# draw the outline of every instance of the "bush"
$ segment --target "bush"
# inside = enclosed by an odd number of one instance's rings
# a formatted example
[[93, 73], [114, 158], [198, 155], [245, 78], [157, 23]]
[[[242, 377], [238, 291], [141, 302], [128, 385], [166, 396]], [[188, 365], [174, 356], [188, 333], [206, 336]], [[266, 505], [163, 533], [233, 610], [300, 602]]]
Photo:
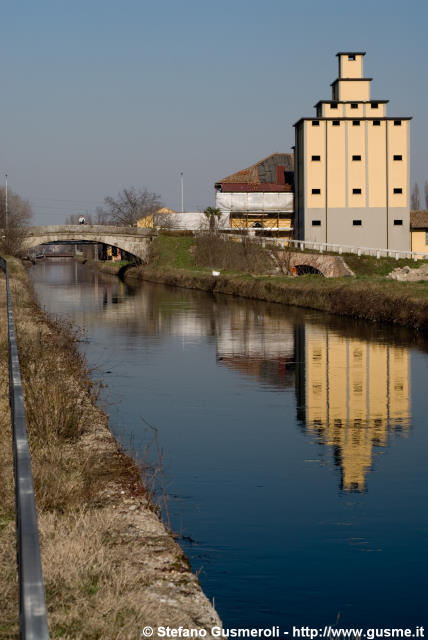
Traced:
[[212, 233], [209, 232], [197, 234], [195, 246], [195, 257], [196, 265], [201, 267], [206, 266], [212, 267], [218, 269], [254, 273], [264, 273], [270, 271], [274, 268], [274, 261], [269, 250], [265, 249], [259, 242], [252, 238], [242, 236], [242, 242], [239, 242], [221, 233]]

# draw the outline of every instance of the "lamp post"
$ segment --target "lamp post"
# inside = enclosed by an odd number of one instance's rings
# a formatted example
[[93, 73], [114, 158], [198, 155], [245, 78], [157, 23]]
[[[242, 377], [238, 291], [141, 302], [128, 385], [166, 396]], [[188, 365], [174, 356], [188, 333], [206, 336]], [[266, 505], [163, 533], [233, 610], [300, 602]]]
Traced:
[[181, 184], [181, 212], [184, 213], [184, 175], [183, 171], [180, 172]]
[[6, 172], [5, 177], [5, 228], [9, 227], [8, 226], [8, 187], [7, 180], [8, 176]]

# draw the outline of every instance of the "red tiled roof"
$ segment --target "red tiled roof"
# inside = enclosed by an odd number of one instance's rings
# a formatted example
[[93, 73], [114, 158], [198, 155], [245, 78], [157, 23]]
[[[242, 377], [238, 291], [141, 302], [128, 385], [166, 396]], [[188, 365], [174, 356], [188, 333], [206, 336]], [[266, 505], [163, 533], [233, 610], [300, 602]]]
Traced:
[[230, 175], [220, 180], [218, 180], [216, 184], [229, 183], [254, 184], [273, 183], [273, 180], [263, 180], [263, 165], [280, 166], [284, 166], [285, 171], [294, 171], [294, 159], [293, 154], [274, 153], [247, 168]]
[[410, 211], [410, 225], [411, 229], [421, 229], [428, 228], [428, 210], [419, 210], [415, 211]]

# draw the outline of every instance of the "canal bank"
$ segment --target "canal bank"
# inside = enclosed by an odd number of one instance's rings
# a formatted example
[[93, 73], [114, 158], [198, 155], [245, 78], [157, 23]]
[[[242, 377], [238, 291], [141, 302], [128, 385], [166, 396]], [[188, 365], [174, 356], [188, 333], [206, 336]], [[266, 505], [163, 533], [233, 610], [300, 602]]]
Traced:
[[297, 278], [281, 276], [257, 276], [249, 274], [221, 273], [218, 277], [209, 272], [196, 271], [148, 265], [129, 268], [124, 275], [129, 282], [141, 280], [173, 286], [194, 289], [307, 308], [360, 319], [372, 322], [387, 322], [424, 331], [428, 330], [428, 286], [426, 282], [403, 283], [377, 278], [356, 279], [346, 278], [326, 279], [314, 276], [305, 276]]
[[[305, 625], [317, 628], [334, 623], [340, 611], [341, 627], [404, 627], [423, 623], [424, 597], [427, 466], [424, 457], [427, 445], [426, 414], [426, 344], [421, 333], [382, 323], [367, 323], [299, 308], [145, 282], [135, 287], [70, 260], [48, 260], [29, 269], [39, 304], [54, 316], [70, 317], [75, 325], [85, 327], [85, 339], [79, 346], [91, 368], [95, 368], [109, 385], [102, 393], [108, 407], [110, 428], [120, 443], [133, 442], [133, 450], [143, 455], [150, 435], [146, 423], [156, 426], [163, 455], [164, 482], [168, 490], [170, 520], [207, 596], [214, 599], [225, 628], [268, 628], [277, 624], [285, 631]], [[407, 584], [405, 593], [396, 586]]]
[[[149, 264], [137, 266], [91, 261], [87, 261], [88, 266], [113, 275], [118, 275], [129, 283], [143, 280], [173, 286], [243, 297], [258, 300], [296, 306], [374, 322], [385, 322], [407, 327], [424, 332], [428, 329], [428, 285], [426, 281], [400, 282], [385, 277], [395, 268], [407, 265], [407, 261], [384, 258], [345, 256], [345, 269], [350, 268], [356, 277], [328, 277], [306, 276], [294, 277], [285, 275], [291, 254], [286, 251], [275, 253], [250, 240], [242, 244], [220, 238], [186, 237], [164, 233], [153, 240]], [[418, 265], [410, 263], [411, 271]]]
[[[41, 540], [42, 557], [51, 637], [82, 638], [137, 638], [145, 626], [156, 627], [162, 625], [207, 628], [220, 624], [218, 616], [201, 590], [196, 576], [191, 573], [187, 559], [159, 518], [152, 499], [141, 480], [141, 469], [119, 446], [110, 433], [107, 415], [96, 405], [98, 388], [90, 379], [85, 361], [78, 351], [78, 338], [67, 324], [51, 320], [37, 307], [24, 267], [16, 260], [10, 258], [9, 267], [26, 407]], [[13, 638], [17, 636], [17, 592], [15, 559], [15, 532], [10, 427], [7, 403], [7, 345], [5, 333], [5, 293], [3, 285], [0, 289], [1, 335], [0, 367], [2, 436], [0, 448], [1, 524], [0, 565], [3, 569], [0, 584], [0, 599], [2, 603], [2, 637]], [[142, 468], [143, 478], [157, 472], [153, 462], [146, 461]]]

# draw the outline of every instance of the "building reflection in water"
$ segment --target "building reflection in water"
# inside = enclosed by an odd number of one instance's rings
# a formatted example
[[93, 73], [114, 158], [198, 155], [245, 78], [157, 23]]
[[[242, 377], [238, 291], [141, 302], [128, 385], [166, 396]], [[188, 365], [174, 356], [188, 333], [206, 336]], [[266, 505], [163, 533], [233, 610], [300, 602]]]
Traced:
[[390, 434], [397, 431], [408, 432], [410, 416], [410, 388], [409, 353], [407, 348], [342, 335], [326, 326], [308, 323], [296, 326], [284, 318], [253, 314], [251, 309], [234, 308], [231, 313], [218, 318], [217, 331], [217, 358], [219, 363], [275, 387], [283, 388], [295, 386], [299, 419], [306, 432], [315, 436], [319, 444], [332, 447], [335, 463], [341, 471], [341, 488], [345, 491], [366, 491], [366, 476], [372, 466], [375, 447], [387, 447]]
[[[391, 434], [398, 431], [406, 433], [410, 423], [410, 390], [409, 353], [407, 348], [349, 335], [349, 323], [333, 328], [312, 322], [302, 322], [302, 318], [268, 309], [261, 304], [244, 303], [230, 300], [220, 302], [206, 299], [203, 314], [192, 305], [192, 292], [168, 291], [168, 304], [164, 304], [162, 288], [146, 287], [134, 297], [129, 290], [124, 296], [123, 283], [98, 283], [97, 275], [95, 289], [103, 307], [103, 323], [125, 321], [129, 335], [143, 331], [151, 335], [179, 335], [192, 341], [211, 336], [216, 338], [218, 363], [251, 378], [255, 378], [265, 386], [279, 390], [296, 388], [297, 416], [306, 433], [316, 438], [318, 443], [332, 448], [333, 458], [341, 473], [341, 488], [345, 491], [366, 491], [366, 476], [372, 467], [375, 450], [388, 445]], [[94, 322], [99, 317], [94, 309]], [[85, 312], [86, 323], [91, 315]]]
[[366, 475], [372, 466], [374, 447], [387, 447], [389, 434], [394, 431], [405, 431], [409, 428], [410, 406], [409, 393], [410, 389], [409, 354], [406, 348], [368, 341], [352, 337], [344, 337], [322, 326], [308, 325], [296, 331], [296, 349], [299, 371], [296, 381], [296, 389], [299, 417], [308, 431], [316, 435], [320, 443], [333, 447], [335, 462], [340, 467], [342, 488], [346, 491], [364, 491], [366, 487]]

